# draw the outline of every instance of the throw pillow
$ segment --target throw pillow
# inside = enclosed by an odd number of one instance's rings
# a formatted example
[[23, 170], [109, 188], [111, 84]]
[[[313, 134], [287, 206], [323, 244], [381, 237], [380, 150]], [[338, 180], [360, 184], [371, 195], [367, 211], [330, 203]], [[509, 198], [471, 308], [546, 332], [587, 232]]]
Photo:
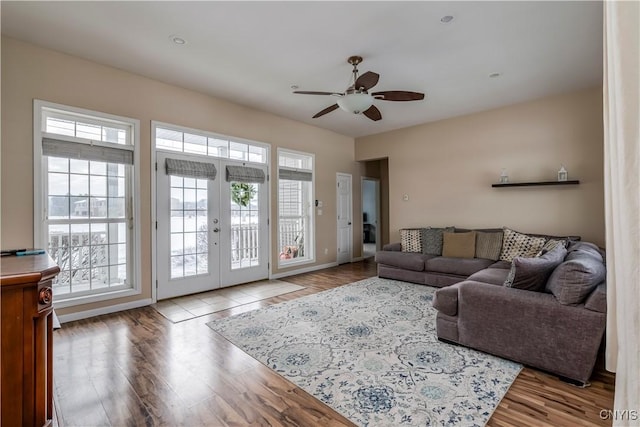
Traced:
[[536, 237], [523, 234], [505, 227], [504, 232], [502, 248], [500, 256], [500, 260], [508, 261], [511, 262], [516, 256], [528, 258], [535, 257], [541, 250], [546, 241], [545, 238]]
[[422, 238], [422, 250], [423, 254], [435, 255], [439, 256], [442, 255], [443, 235], [443, 231], [452, 232], [454, 231], [453, 227], [439, 228], [433, 228], [429, 227], [429, 228], [422, 229], [421, 240]]
[[581, 258], [568, 260], [559, 265], [552, 273], [546, 285], [546, 290], [552, 293], [561, 304], [568, 305], [576, 305], [582, 303], [585, 299], [606, 277], [606, 267], [602, 262], [591, 256], [586, 256]]
[[487, 232], [477, 231], [476, 242], [476, 249], [475, 258], [482, 258], [497, 261], [499, 258], [501, 253], [503, 236], [503, 232]]
[[401, 243], [401, 252], [422, 252], [421, 235], [421, 229], [400, 229]]
[[513, 259], [511, 269], [504, 283], [504, 286], [533, 291], [543, 291], [548, 278], [557, 266], [562, 263], [567, 252], [563, 245], [556, 245], [556, 247], [550, 251], [539, 257], [530, 258], [516, 257]]
[[595, 244], [588, 242], [574, 242], [569, 245], [568, 250], [568, 255], [566, 260], [569, 260], [583, 257], [584, 256], [591, 256], [595, 258], [599, 261], [605, 263], [605, 255], [604, 251], [599, 248]]
[[475, 253], [476, 235], [475, 231], [465, 233], [443, 232], [443, 245], [442, 256], [446, 257], [465, 258], [474, 258]]
[[541, 249], [541, 253], [543, 254], [552, 250], [556, 247], [556, 246], [561, 245], [566, 248], [567, 246], [567, 240], [557, 239], [556, 239], [550, 238], [552, 239], [548, 239]]

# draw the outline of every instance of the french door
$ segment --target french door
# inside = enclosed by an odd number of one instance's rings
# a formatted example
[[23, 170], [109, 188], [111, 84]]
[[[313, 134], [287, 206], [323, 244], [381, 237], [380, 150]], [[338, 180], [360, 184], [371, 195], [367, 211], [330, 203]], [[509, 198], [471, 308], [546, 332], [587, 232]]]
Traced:
[[[259, 170], [266, 176], [266, 165], [252, 165], [248, 167], [241, 163], [223, 159], [157, 151], [157, 178], [156, 197], [157, 219], [157, 298], [162, 299], [205, 291], [246, 282], [268, 278], [268, 188], [266, 182], [246, 182], [245, 178], [238, 180], [229, 171], [228, 166], [244, 169]], [[190, 177], [175, 171], [167, 171], [167, 159], [194, 163], [202, 169], [214, 168], [215, 177]]]

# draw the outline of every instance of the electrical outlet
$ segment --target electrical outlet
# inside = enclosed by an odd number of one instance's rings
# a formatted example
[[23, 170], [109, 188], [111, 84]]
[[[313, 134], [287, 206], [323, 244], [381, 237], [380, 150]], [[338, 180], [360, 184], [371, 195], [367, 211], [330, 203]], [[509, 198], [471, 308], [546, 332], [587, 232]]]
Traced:
[[323, 213], [322, 209], [317, 209], [317, 214], [318, 216], [322, 216], [323, 214]]
[[328, 248], [324, 248], [324, 254], [327, 255], [328, 253]]
[[404, 194], [403, 197], [403, 201], [409, 201], [409, 196], [408, 194]]

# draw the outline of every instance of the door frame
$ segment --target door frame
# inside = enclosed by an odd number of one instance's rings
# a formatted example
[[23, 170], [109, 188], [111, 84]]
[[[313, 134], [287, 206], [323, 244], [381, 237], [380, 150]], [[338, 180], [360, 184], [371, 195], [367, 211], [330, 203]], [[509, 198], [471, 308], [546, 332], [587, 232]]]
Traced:
[[336, 239], [337, 237], [336, 246], [336, 262], [340, 264], [338, 247], [340, 240], [340, 228], [338, 225], [339, 202], [340, 198], [338, 187], [339, 180], [341, 176], [349, 179], [350, 187], [349, 193], [350, 195], [348, 204], [350, 217], [351, 217], [349, 228], [350, 229], [348, 238], [349, 242], [349, 260], [346, 262], [353, 262], [353, 189], [353, 179], [352, 174], [337, 172], [336, 175]]

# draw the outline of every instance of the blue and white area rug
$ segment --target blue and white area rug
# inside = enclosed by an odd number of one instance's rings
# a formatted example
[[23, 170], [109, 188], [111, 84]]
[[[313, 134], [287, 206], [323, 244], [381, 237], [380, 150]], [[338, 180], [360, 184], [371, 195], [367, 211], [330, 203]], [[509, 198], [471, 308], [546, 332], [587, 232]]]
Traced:
[[435, 288], [379, 278], [372, 278], [316, 294], [208, 323], [211, 327], [247, 353], [351, 420], [360, 426], [484, 426], [523, 366], [484, 353], [437, 341], [435, 329], [436, 310], [430, 306]]

